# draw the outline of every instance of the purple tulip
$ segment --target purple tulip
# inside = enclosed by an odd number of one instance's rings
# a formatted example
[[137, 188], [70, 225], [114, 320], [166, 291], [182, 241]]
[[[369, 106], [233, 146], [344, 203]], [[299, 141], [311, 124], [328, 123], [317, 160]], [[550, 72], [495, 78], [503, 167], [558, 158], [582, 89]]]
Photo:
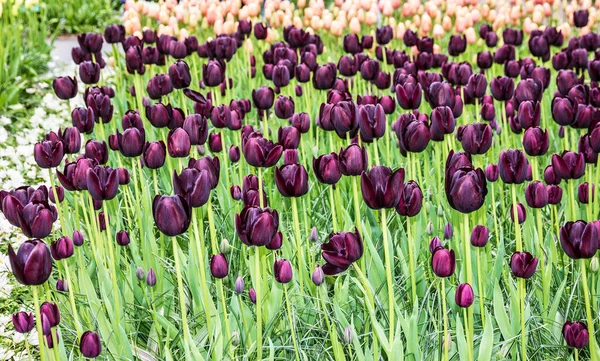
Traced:
[[471, 285], [467, 283], [463, 283], [458, 285], [456, 289], [455, 296], [455, 301], [457, 305], [462, 308], [466, 308], [470, 307], [473, 303], [474, 299], [474, 294]]
[[102, 350], [101, 341], [99, 335], [95, 332], [90, 331], [86, 331], [81, 336], [79, 345], [80, 351], [83, 356], [87, 358], [95, 358], [99, 356]]
[[50, 251], [44, 242], [39, 239], [25, 241], [15, 253], [10, 243], [8, 247], [8, 253], [12, 271], [18, 282], [24, 285], [41, 285], [48, 279], [52, 271], [52, 259]]
[[441, 278], [445, 278], [449, 277], [453, 275], [456, 267], [455, 254], [453, 250], [449, 250], [440, 246], [435, 248], [432, 254], [431, 262], [431, 266], [433, 271], [435, 275]]
[[248, 246], [266, 246], [281, 237], [281, 233], [278, 231], [279, 221], [277, 211], [266, 208], [262, 209], [258, 207], [251, 206], [247, 206], [243, 208], [240, 214], [236, 214], [235, 220], [236, 230], [241, 241]]
[[520, 278], [529, 279], [535, 272], [538, 263], [538, 259], [534, 257], [528, 252], [515, 252], [512, 256], [510, 262], [510, 267], [512, 272], [515, 277]]
[[349, 268], [351, 264], [361, 258], [364, 250], [364, 248], [361, 236], [356, 228], [354, 232], [345, 232], [331, 233], [329, 236], [329, 241], [321, 245], [322, 252], [322, 256], [326, 262], [322, 267], [324, 274], [332, 276], [342, 272]]
[[285, 259], [279, 259], [275, 260], [273, 273], [275, 278], [277, 282], [284, 284], [290, 282], [293, 276], [293, 271], [291, 265], [289, 261]]
[[364, 201], [370, 209], [394, 208], [399, 203], [404, 184], [404, 169], [400, 168], [394, 171], [390, 168], [385, 166], [374, 166], [368, 171], [364, 171], [361, 176], [361, 189]]
[[153, 202], [152, 209], [154, 220], [158, 229], [167, 236], [176, 236], [187, 231], [190, 223], [191, 214], [189, 206], [186, 200], [180, 196], [164, 196], [156, 195]]
[[224, 254], [220, 253], [211, 257], [210, 262], [210, 267], [211, 275], [216, 278], [221, 279], [227, 277], [229, 271], [228, 266], [227, 260]]

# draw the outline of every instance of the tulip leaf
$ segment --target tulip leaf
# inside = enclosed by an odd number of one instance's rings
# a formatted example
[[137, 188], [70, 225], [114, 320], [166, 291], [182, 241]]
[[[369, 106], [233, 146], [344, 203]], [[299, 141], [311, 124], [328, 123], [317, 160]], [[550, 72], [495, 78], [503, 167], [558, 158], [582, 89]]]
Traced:
[[466, 361], [468, 353], [469, 352], [465, 336], [465, 331], [462, 324], [461, 318], [457, 314], [456, 321], [456, 337], [458, 353], [461, 361]]
[[486, 310], [485, 315], [485, 322], [484, 331], [481, 339], [479, 348], [479, 352], [477, 360], [491, 360], [491, 356], [493, 348], [494, 340], [494, 331], [491, 318]]
[[505, 341], [506, 340], [510, 340], [514, 335], [512, 329], [512, 327], [505, 309], [504, 300], [499, 284], [496, 284], [494, 291], [493, 303], [494, 309], [494, 316], [500, 330]]

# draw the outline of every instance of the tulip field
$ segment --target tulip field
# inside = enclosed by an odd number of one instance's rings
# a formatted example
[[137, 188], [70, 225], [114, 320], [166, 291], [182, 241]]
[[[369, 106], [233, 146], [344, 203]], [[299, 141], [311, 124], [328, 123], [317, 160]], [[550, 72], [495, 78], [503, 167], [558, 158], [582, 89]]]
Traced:
[[[71, 70], [53, 79], [45, 92], [68, 108], [69, 117], [34, 143], [29, 156], [43, 175], [44, 183], [1, 188], [0, 209], [14, 239], [3, 244], [10, 264], [10, 282], [26, 289], [7, 327], [26, 336], [13, 344], [25, 360], [72, 360], [388, 360], [600, 360], [600, 261], [600, 201], [594, 189], [600, 182], [600, 30], [597, 20], [599, 2], [514, 1], [506, 4], [462, 0], [258, 1], [251, 0], [143, 1], [126, 0], [116, 20], [111, 2], [90, 1], [89, 8], [101, 6], [103, 17], [115, 22], [78, 35]], [[70, 25], [79, 17], [64, 3]]]

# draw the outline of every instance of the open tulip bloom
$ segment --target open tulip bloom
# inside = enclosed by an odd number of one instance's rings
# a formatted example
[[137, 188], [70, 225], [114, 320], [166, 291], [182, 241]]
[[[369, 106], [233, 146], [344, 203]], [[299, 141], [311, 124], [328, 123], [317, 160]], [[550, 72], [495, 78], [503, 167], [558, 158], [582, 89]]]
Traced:
[[27, 161], [47, 173], [46, 184], [0, 190], [0, 210], [12, 230], [6, 246], [13, 284], [19, 283], [31, 296], [20, 296], [9, 329], [25, 335], [36, 328], [37, 347], [22, 346], [42, 361], [93, 358], [105, 360], [163, 359], [178, 360], [290, 359], [301, 360], [572, 360], [599, 361], [597, 276], [600, 241], [600, 204], [596, 192], [600, 179], [600, 34], [595, 33], [599, 12], [588, 3], [515, 0], [509, 5], [430, 1], [316, 1], [164, 1], [126, 0], [122, 23], [80, 35], [72, 56], [78, 75], [57, 77], [47, 91], [74, 106], [60, 127], [37, 138]]

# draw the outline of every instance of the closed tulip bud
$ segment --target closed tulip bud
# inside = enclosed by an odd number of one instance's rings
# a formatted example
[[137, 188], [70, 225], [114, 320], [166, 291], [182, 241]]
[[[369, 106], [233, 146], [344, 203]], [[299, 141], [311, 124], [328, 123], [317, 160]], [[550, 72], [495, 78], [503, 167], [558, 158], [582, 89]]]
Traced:
[[163, 141], [159, 141], [151, 142], [146, 142], [143, 149], [142, 154], [142, 161], [145, 167], [152, 169], [159, 169], [164, 165], [166, 157], [166, 147]]
[[462, 146], [465, 151], [471, 154], [485, 154], [491, 147], [493, 134], [492, 129], [488, 124], [480, 123], [476, 123], [459, 127], [457, 133], [457, 137], [460, 141]]
[[146, 276], [146, 284], [151, 287], [155, 286], [157, 282], [157, 280], [155, 272], [152, 268], [150, 268]]
[[117, 132], [117, 136], [118, 148], [123, 156], [128, 157], [136, 157], [142, 154], [145, 143], [145, 133], [143, 129], [139, 130], [138, 128], [126, 128], [123, 133]]
[[290, 81], [290, 72], [287, 66], [280, 64], [276, 64], [278, 65], [273, 66], [272, 70], [271, 79], [276, 87], [282, 88], [288, 85]]
[[79, 247], [79, 246], [83, 245], [84, 239], [83, 235], [80, 231], [76, 230], [72, 232], [74, 233], [73, 234], [72, 241], [74, 245]]
[[591, 186], [591, 190], [589, 189], [589, 185], [586, 181], [578, 186], [578, 191], [577, 193], [579, 202], [585, 204], [589, 203], [590, 194], [591, 192], [591, 199], [594, 199], [595, 195], [595, 186], [593, 183]]
[[465, 35], [452, 35], [450, 38], [448, 47], [448, 51], [449, 55], [453, 56], [457, 56], [465, 52], [467, 44]]
[[444, 139], [444, 135], [453, 133], [456, 125], [456, 121], [455, 117], [451, 108], [447, 106], [439, 106], [434, 108], [431, 114], [431, 124], [430, 128], [431, 134], [431, 139], [435, 141], [441, 141]]
[[254, 105], [257, 109], [266, 110], [270, 109], [273, 105], [274, 101], [274, 90], [266, 86], [262, 86], [252, 91], [252, 98]]
[[440, 246], [435, 248], [432, 254], [431, 262], [431, 266], [434, 273], [437, 276], [441, 278], [446, 278], [452, 276], [454, 273], [456, 265], [455, 259], [455, 255], [453, 250], [448, 250]]
[[35, 322], [33, 313], [19, 312], [12, 315], [12, 321], [15, 331], [22, 334], [25, 334], [31, 331], [35, 326]]
[[152, 208], [154, 220], [157, 227], [161, 232], [168, 236], [176, 236], [183, 233], [188, 229], [191, 215], [189, 206], [186, 200], [180, 196], [163, 196], [157, 195], [154, 199]]
[[572, 179], [579, 179], [584, 175], [585, 171], [585, 160], [583, 154], [569, 151], [565, 151], [560, 155], [556, 154], [552, 155], [551, 161], [553, 170], [555, 174], [559, 179], [563, 179], [567, 180]]
[[226, 277], [228, 274], [228, 264], [224, 254], [220, 253], [211, 257], [210, 264], [210, 270], [213, 277], [221, 279]]
[[361, 189], [364, 200], [368, 207], [372, 209], [392, 208], [396, 206], [400, 200], [404, 183], [404, 169], [400, 168], [394, 171], [390, 168], [385, 166], [375, 166], [368, 171], [363, 172], [361, 176]]
[[566, 343], [570, 347], [581, 349], [585, 348], [589, 342], [589, 335], [587, 327], [584, 323], [580, 322], [576, 322], [566, 321], [562, 329], [562, 333]]
[[442, 247], [441, 241], [440, 241], [439, 237], [436, 236], [432, 238], [429, 245], [429, 252], [433, 254], [437, 249]]
[[275, 260], [274, 267], [274, 276], [277, 282], [284, 284], [290, 282], [293, 276], [293, 271], [291, 265], [287, 260], [283, 259]]
[[338, 182], [342, 175], [339, 162], [339, 156], [335, 153], [328, 154], [322, 155], [317, 158], [313, 158], [313, 169], [317, 178], [321, 183], [330, 184], [334, 184]]
[[321, 268], [326, 275], [335, 275], [344, 271], [354, 262], [361, 258], [364, 250], [362, 239], [356, 228], [354, 232], [343, 232], [333, 233], [329, 235], [329, 241], [321, 245], [322, 252], [322, 256], [327, 263]]
[[145, 279], [146, 275], [145, 271], [144, 270], [141, 266], [138, 266], [135, 273], [137, 279], [141, 281]]
[[56, 283], [56, 290], [60, 292], [68, 292], [68, 284], [64, 281], [60, 279], [58, 279]]
[[244, 291], [245, 287], [245, 283], [243, 278], [240, 276], [238, 276], [235, 282], [235, 290], [236, 294], [241, 295]]
[[252, 303], [256, 304], [256, 291], [252, 288], [250, 288], [248, 293], [249, 295], [249, 297]]
[[299, 164], [289, 164], [289, 163], [280, 168], [275, 167], [275, 179], [278, 190], [285, 197], [300, 197], [308, 192], [308, 177], [305, 167]]
[[522, 143], [525, 151], [528, 155], [533, 156], [540, 156], [546, 154], [549, 148], [549, 138], [547, 130], [543, 130], [538, 127], [533, 127], [526, 130], [524, 134]]
[[524, 101], [519, 105], [517, 116], [517, 119], [521, 128], [526, 129], [533, 127], [538, 127], [540, 123], [540, 102]]
[[[526, 218], [526, 211], [525, 207], [522, 203], [518, 202], [517, 201], [516, 206], [519, 225], [525, 222]], [[509, 212], [511, 220], [513, 223], [515, 221], [514, 216], [515, 216], [514, 205], [514, 203], [511, 207]]]
[[477, 247], [484, 247], [487, 245], [489, 238], [489, 232], [488, 228], [482, 225], [476, 225], [473, 229], [471, 234], [470, 241], [472, 246]]
[[525, 195], [526, 201], [529, 207], [534, 208], [542, 208], [548, 204], [548, 193], [545, 186], [542, 182], [538, 181], [534, 181], [526, 186], [525, 191]]
[[466, 308], [470, 307], [473, 303], [474, 299], [474, 294], [471, 285], [467, 283], [463, 283], [458, 285], [456, 289], [455, 295], [455, 299], [456, 305], [462, 308]]
[[289, 119], [294, 113], [295, 107], [294, 103], [293, 98], [280, 95], [275, 102], [274, 110], [277, 117], [281, 119]]
[[188, 88], [191, 83], [191, 78], [189, 66], [188, 67], [187, 63], [181, 60], [178, 60], [169, 67], [169, 77], [171, 81], [173, 88], [178, 89]]
[[509, 184], [521, 184], [526, 180], [527, 176], [528, 161], [525, 155], [522, 151], [515, 149], [509, 149], [500, 153], [498, 167], [500, 176], [504, 183]]
[[487, 87], [487, 81], [485, 75], [477, 73], [478, 74], [473, 74], [468, 78], [468, 82], [465, 89], [468, 97], [476, 99], [481, 99], [485, 94]]
[[554, 205], [559, 204], [562, 198], [562, 188], [556, 185], [551, 185], [546, 186], [546, 188], [548, 195], [548, 203]]
[[520, 278], [529, 279], [535, 272], [538, 263], [538, 259], [534, 257], [528, 252], [515, 252], [512, 256], [510, 262], [510, 267], [512, 272], [515, 277]]
[[333, 86], [337, 77], [337, 69], [335, 64], [331, 63], [326, 63], [325, 65], [319, 66], [314, 70], [313, 81], [313, 85], [315, 89], [322, 90], [331, 89]]
[[585, 27], [588, 23], [589, 15], [588, 10], [583, 9], [585, 10], [577, 10], [573, 15], [573, 23], [577, 28], [581, 28]]
[[49, 200], [53, 203], [59, 203], [63, 201], [64, 199], [64, 188], [61, 186], [55, 186], [49, 193]]
[[444, 228], [444, 238], [445, 240], [449, 240], [452, 239], [453, 235], [453, 228], [450, 222], [447, 222]]
[[471, 167], [457, 169], [455, 172], [450, 169], [446, 169], [446, 185], [445, 189], [447, 198], [451, 207], [462, 213], [470, 213], [480, 208], [484, 203], [487, 192], [487, 188], [486, 179], [483, 172], [480, 168], [474, 169]]
[[54, 79], [52, 85], [54, 91], [58, 98], [65, 100], [73, 98], [77, 95], [77, 81], [75, 77], [70, 77], [67, 76], [63, 77], [58, 77]]
[[404, 185], [400, 199], [398, 204], [396, 208], [397, 213], [404, 216], [413, 217], [417, 215], [420, 211], [422, 206], [423, 199], [423, 195], [420, 187], [416, 182], [411, 180]]
[[499, 175], [498, 166], [494, 164], [490, 164], [488, 165], [487, 165], [484, 172], [485, 174], [486, 179], [490, 182], [495, 182], [498, 178]]
[[98, 83], [100, 76], [100, 66], [98, 63], [94, 63], [90, 61], [84, 61], [79, 64], [79, 76], [83, 83], [87, 84], [91, 84]]
[[146, 90], [148, 94], [151, 99], [159, 99], [163, 96], [170, 94], [173, 90], [173, 85], [169, 76], [165, 74], [157, 74], [151, 78], [147, 85]]
[[[359, 106], [358, 111], [358, 122], [361, 138], [366, 142], [371, 142], [376, 139], [380, 138], [385, 134], [386, 120], [385, 113], [383, 108], [380, 104], [374, 105], [368, 104]], [[332, 113], [332, 120], [337, 119], [335, 113]]]
[[202, 67], [202, 77], [204, 86], [213, 87], [218, 86], [224, 81], [225, 77], [225, 65], [222, 61], [216, 60], [209, 60], [208, 64], [204, 64]]
[[119, 24], [113, 24], [108, 26], [107, 26], [104, 31], [104, 39], [107, 43], [112, 44], [120, 43], [120, 42], [124, 41], [125, 37], [125, 29], [123, 25]]
[[130, 240], [128, 232], [124, 230], [121, 230], [117, 232], [116, 237], [116, 241], [118, 245], [123, 246], [127, 246], [130, 242]]
[[356, 144], [352, 144], [346, 148], [340, 150], [339, 157], [339, 168], [342, 174], [348, 176], [356, 176], [361, 175], [363, 171], [366, 171], [368, 163], [368, 155], [365, 148], [360, 146]]
[[209, 148], [212, 153], [218, 153], [222, 151], [223, 150], [223, 146], [220, 133], [210, 133], [209, 136], [208, 142]]
[[254, 34], [257, 40], [262, 40], [266, 39], [267, 35], [267, 25], [266, 25], [262, 23], [258, 23], [254, 24]]
[[169, 155], [174, 158], [181, 158], [186, 157], [190, 154], [191, 143], [190, 138], [187, 132], [182, 128], [177, 128], [170, 131], [168, 135], [167, 148]]
[[83, 356], [87, 358], [95, 358], [99, 356], [101, 352], [102, 348], [100, 339], [99, 335], [95, 332], [89, 331], [85, 331], [82, 335], [80, 339], [80, 351]]

